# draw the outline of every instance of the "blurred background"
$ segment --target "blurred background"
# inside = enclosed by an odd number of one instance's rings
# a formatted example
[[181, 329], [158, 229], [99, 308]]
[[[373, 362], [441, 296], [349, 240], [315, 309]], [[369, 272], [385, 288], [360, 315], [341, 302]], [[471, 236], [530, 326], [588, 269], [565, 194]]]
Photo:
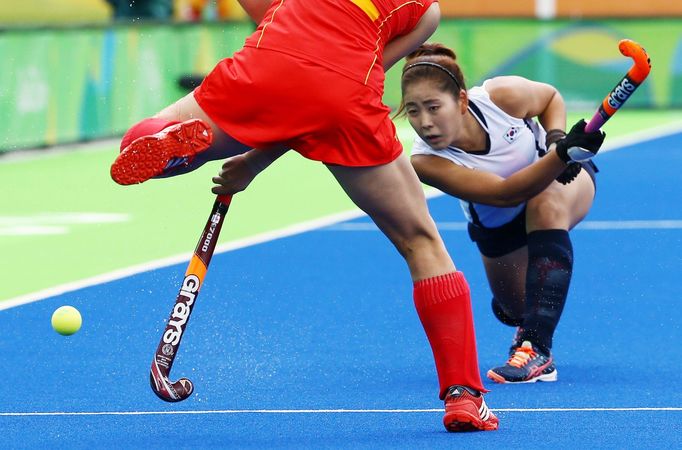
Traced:
[[[131, 124], [154, 113], [193, 87], [216, 62], [239, 48], [254, 27], [236, 0], [22, 0], [21, 2], [0, 1], [0, 51], [3, 69], [0, 75], [0, 152], [120, 136]], [[652, 0], [645, 2], [624, 2], [617, 0], [516, 0], [509, 2], [493, 0], [440, 0], [444, 19], [434, 39], [456, 48], [470, 86], [498, 73], [516, 74], [554, 84], [563, 92], [571, 110], [591, 110], [632, 63], [617, 52], [617, 42], [626, 36], [643, 44], [655, 62], [650, 79], [629, 102], [628, 108], [669, 109], [682, 107], [682, 1]], [[385, 101], [391, 106], [399, 104], [398, 69], [388, 73]]]

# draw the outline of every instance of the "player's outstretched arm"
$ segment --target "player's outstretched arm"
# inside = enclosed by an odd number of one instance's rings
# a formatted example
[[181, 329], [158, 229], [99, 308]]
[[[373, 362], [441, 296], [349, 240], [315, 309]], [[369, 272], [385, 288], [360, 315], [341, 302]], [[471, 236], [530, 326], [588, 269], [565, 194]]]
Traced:
[[[499, 76], [486, 81], [486, 88], [493, 102], [504, 111], [511, 116], [524, 119], [531, 119], [536, 118], [547, 132], [546, 143], [547, 150], [552, 150], [556, 148], [554, 144], [566, 137], [566, 108], [563, 98], [557, 89], [553, 86], [545, 83], [533, 81], [519, 76]], [[579, 164], [569, 164], [567, 168], [557, 177], [557, 181], [567, 184], [576, 178], [583, 167]]]
[[253, 149], [243, 154], [228, 158], [224, 163], [218, 175], [211, 179], [217, 186], [212, 187], [212, 192], [219, 195], [232, 195], [238, 192], [245, 190], [248, 186], [258, 174], [270, 165], [277, 159], [285, 154], [289, 150], [284, 148], [276, 149]]
[[585, 132], [585, 123], [582, 119], [571, 130], [566, 137], [557, 143], [557, 149], [530, 165], [506, 178], [501, 177], [493, 173], [465, 168], [439, 156], [419, 154], [412, 156], [412, 163], [421, 181], [446, 193], [464, 200], [501, 207], [515, 206], [537, 195], [549, 186], [558, 175], [562, 173], [570, 162], [584, 160], [595, 155], [598, 151], [604, 139], [604, 135], [602, 131]]

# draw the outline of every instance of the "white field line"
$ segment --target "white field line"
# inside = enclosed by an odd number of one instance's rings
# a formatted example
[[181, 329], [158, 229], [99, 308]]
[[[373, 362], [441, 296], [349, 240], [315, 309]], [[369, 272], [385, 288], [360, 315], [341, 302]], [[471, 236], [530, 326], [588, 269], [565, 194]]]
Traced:
[[[192, 256], [192, 252], [169, 257], [150, 262], [129, 267], [100, 275], [35, 292], [6, 300], [0, 302], [0, 310], [2, 310], [45, 299], [87, 287], [108, 282], [141, 273], [189, 261]], [[289, 226], [278, 230], [263, 233], [250, 237], [229, 242], [216, 246], [215, 254], [246, 247], [325, 227], [338, 222], [350, 220], [363, 216], [363, 212], [359, 210], [354, 210], [335, 214]]]
[[[77, 281], [38, 291], [6, 300], [0, 301], [0, 311], [6, 309], [41, 300], [91, 286], [97, 285], [145, 272], [189, 261], [193, 253], [186, 253], [133, 266]], [[354, 219], [365, 216], [365, 213], [359, 210], [351, 210], [296, 224], [277, 230], [263, 233], [250, 237], [219, 244], [215, 249], [214, 254], [222, 253], [310, 231], [327, 227], [333, 224]], [[434, 190], [427, 190], [426, 196], [431, 197], [443, 194]]]
[[[86, 279], [65, 284], [2, 301], [0, 301], [0, 311], [6, 309], [41, 300], [91, 286], [104, 283], [140, 273], [180, 263], [190, 259], [192, 253], [187, 253], [126, 268]], [[316, 229], [327, 227], [332, 224], [354, 219], [366, 215], [359, 210], [340, 213], [293, 225], [282, 229], [260, 234], [252, 237], [226, 243], [216, 247], [215, 253], [220, 253], [293, 235]], [[645, 141], [677, 133], [682, 131], [682, 124], [675, 123], [654, 128], [611, 140], [602, 151], [608, 151]], [[444, 194], [434, 189], [427, 187], [426, 192], [427, 198], [436, 197]], [[15, 158], [0, 158], [0, 163], [4, 161], [11, 162], [24, 160], [20, 157]], [[59, 149], [54, 153], [60, 153]]]
[[[585, 221], [576, 226], [575, 230], [595, 230], [600, 231], [607, 230], [611, 231], [616, 230], [643, 230], [666, 229], [682, 229], [682, 220], [629, 220], [627, 221]], [[326, 231], [380, 231], [373, 222], [354, 222], [352, 223], [340, 223], [329, 225], [322, 230]], [[439, 230], [444, 231], [467, 231], [467, 222], [437, 222], [436, 224]]]
[[[216, 410], [152, 411], [101, 411], [61, 412], [57, 411], [49, 412], [0, 412], [0, 417], [62, 416], [134, 416], [157, 415], [212, 415], [245, 414], [382, 414], [443, 413], [442, 407], [436, 409], [278, 409]], [[527, 413], [579, 412], [682, 412], [682, 407], [585, 407], [581, 408], [503, 408], [493, 409], [494, 412]]]
[[682, 123], [678, 122], [674, 122], [672, 123], [651, 128], [642, 131], [636, 132], [621, 137], [610, 139], [608, 136], [599, 152], [606, 152], [637, 144], [642, 142], [664, 137], [682, 132]]

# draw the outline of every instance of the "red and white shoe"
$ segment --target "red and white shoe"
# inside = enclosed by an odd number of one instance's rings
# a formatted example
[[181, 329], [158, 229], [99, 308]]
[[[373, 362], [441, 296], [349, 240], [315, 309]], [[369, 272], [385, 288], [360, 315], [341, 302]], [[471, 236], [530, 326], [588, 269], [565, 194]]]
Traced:
[[161, 175], [176, 167], [189, 164], [195, 155], [205, 150], [211, 145], [213, 138], [212, 130], [208, 124], [199, 119], [192, 119], [168, 127], [152, 135], [139, 137], [124, 149], [120, 153], [112, 165], [110, 172], [112, 179], [117, 183], [123, 185], [137, 184]]
[[445, 414], [443, 420], [445, 428], [450, 432], [475, 431], [486, 431], [497, 430], [499, 425], [499, 420], [487, 406], [481, 393], [473, 389], [463, 386], [454, 385], [449, 388], [445, 398]]

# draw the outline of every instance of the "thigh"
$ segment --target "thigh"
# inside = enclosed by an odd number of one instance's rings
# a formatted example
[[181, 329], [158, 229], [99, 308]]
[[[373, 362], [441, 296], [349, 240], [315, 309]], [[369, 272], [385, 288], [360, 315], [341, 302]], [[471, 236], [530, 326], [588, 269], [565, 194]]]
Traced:
[[595, 191], [594, 182], [586, 170], [582, 170], [571, 183], [564, 185], [555, 181], [544, 191], [528, 201], [526, 213], [526, 224], [528, 232], [545, 229], [562, 229], [569, 230], [582, 221], [592, 207]]
[[447, 252], [434, 222], [429, 213], [422, 186], [406, 156], [401, 154], [397, 159], [387, 164], [370, 167], [349, 167], [328, 165], [329, 169], [345, 191], [358, 207], [366, 212], [406, 259], [414, 280], [422, 279], [444, 274], [456, 270]]

